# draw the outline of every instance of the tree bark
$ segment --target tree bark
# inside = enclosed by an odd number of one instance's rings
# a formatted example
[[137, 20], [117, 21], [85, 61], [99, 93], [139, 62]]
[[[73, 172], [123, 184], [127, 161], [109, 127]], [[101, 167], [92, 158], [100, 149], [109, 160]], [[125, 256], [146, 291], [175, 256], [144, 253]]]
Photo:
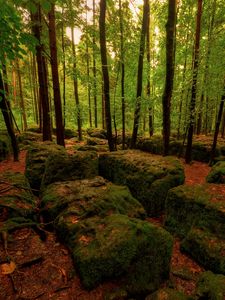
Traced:
[[105, 115], [107, 132], [107, 136], [109, 148], [110, 152], [115, 150], [112, 133], [111, 117], [110, 104], [110, 94], [109, 77], [107, 59], [106, 37], [105, 28], [106, 3], [106, 0], [100, 0], [100, 15], [99, 20], [100, 40], [100, 46], [101, 56], [102, 70], [104, 85], [105, 108]]
[[94, 85], [93, 83], [94, 90], [93, 88], [94, 94], [94, 110], [95, 128], [99, 127], [98, 126], [98, 121], [97, 104], [97, 82], [96, 61], [96, 57], [95, 50], [96, 46], [95, 31], [95, 16], [96, 12], [95, 5], [95, 0], [93, 0], [93, 42], [93, 69]]
[[162, 100], [163, 110], [163, 155], [165, 156], [169, 154], [170, 127], [170, 116], [171, 102], [173, 90], [174, 72], [174, 68], [175, 46], [175, 38], [176, 16], [176, 0], [169, 0], [168, 11], [168, 20], [166, 26], [166, 78], [164, 92]]
[[27, 121], [25, 107], [23, 92], [22, 82], [20, 68], [19, 61], [20, 60], [16, 59], [16, 64], [18, 79], [19, 86], [20, 102], [20, 106], [23, 123], [22, 130], [26, 131], [27, 129]]
[[[90, 77], [90, 69], [89, 52], [88, 37], [86, 34], [86, 58], [87, 76], [87, 88], [88, 104], [88, 108], [89, 122], [89, 126], [92, 127], [92, 117], [91, 100], [91, 94]], [[88, 25], [88, 4], [87, 0], [86, 1], [86, 29]]]
[[57, 49], [56, 36], [55, 13], [55, 5], [51, 3], [51, 9], [48, 14], [49, 22], [49, 41], [50, 47], [51, 61], [50, 59], [52, 75], [54, 100], [55, 114], [56, 130], [57, 144], [61, 145], [65, 147], [64, 136], [64, 130], [62, 112], [61, 98], [60, 91], [59, 77], [58, 68]]
[[138, 65], [137, 84], [136, 103], [135, 107], [134, 118], [133, 129], [131, 143], [131, 148], [135, 148], [136, 147], [136, 143], [139, 124], [141, 105], [142, 86], [143, 68], [143, 62], [145, 46], [145, 38], [147, 31], [148, 20], [149, 6], [149, 0], [144, 0], [143, 16], [140, 42], [139, 55]]
[[198, 9], [196, 23], [195, 43], [194, 54], [193, 72], [192, 85], [191, 99], [190, 108], [190, 118], [188, 130], [187, 147], [186, 146], [185, 161], [186, 163], [190, 163], [191, 161], [192, 145], [194, 128], [195, 118], [196, 95], [197, 93], [197, 82], [198, 72], [199, 58], [200, 38], [201, 26], [202, 6], [202, 0], [198, 0]]
[[66, 64], [65, 47], [64, 30], [64, 9], [62, 6], [62, 33], [61, 37], [62, 41], [62, 45], [63, 61], [63, 94], [63, 125], [65, 129], [66, 123]]

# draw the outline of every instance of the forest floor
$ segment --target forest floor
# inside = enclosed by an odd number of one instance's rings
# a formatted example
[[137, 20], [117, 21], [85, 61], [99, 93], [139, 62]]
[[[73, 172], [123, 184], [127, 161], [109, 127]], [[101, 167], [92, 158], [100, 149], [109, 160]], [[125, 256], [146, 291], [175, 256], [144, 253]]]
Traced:
[[[7, 252], [2, 242], [0, 245], [0, 264], [7, 255], [14, 262], [10, 266], [12, 273], [5, 275], [0, 268], [0, 300], [29, 300], [37, 299], [42, 300], [52, 299], [57, 300], [73, 300], [77, 299], [82, 300], [101, 300], [106, 299], [106, 294], [116, 292], [119, 282], [108, 282], [89, 292], [83, 289], [75, 270], [68, 249], [58, 241], [54, 232], [46, 231], [46, 241], [41, 241], [39, 235], [30, 228], [23, 228], [15, 231], [7, 237]], [[180, 252], [179, 247], [180, 241], [176, 237], [174, 245], [171, 263], [171, 271], [169, 284], [179, 291], [183, 291], [188, 295], [192, 294], [195, 289], [196, 279], [200, 273], [204, 271], [198, 264], [186, 255]], [[205, 182], [205, 178], [209, 171], [210, 167], [205, 163], [195, 162], [189, 166], [184, 164], [186, 180], [185, 184], [191, 185], [200, 184]], [[0, 173], [11, 170], [14, 171], [24, 173], [25, 169], [25, 165], [26, 149], [20, 152], [20, 158], [19, 162], [15, 162], [10, 158], [0, 163]], [[159, 218], [148, 218], [148, 221], [162, 227], [163, 215]], [[2, 220], [0, 218], [0, 225]]]

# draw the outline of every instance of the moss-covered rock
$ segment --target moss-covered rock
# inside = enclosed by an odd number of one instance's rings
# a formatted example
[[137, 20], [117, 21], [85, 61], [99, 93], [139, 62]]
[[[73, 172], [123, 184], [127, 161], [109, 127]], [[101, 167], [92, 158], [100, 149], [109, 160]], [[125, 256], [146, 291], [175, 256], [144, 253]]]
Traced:
[[41, 142], [42, 140], [42, 135], [41, 133], [37, 133], [32, 131], [28, 131], [20, 133], [17, 137], [19, 143], [23, 145], [23, 146], [30, 145], [35, 142]]
[[1, 191], [0, 204], [0, 213], [1, 213], [8, 218], [17, 217], [31, 217], [34, 212], [36, 206], [36, 202], [32, 193], [30, 187], [29, 183], [27, 179], [24, 175], [20, 173], [10, 172], [6, 172], [0, 175], [0, 187]]
[[225, 240], [211, 232], [205, 229], [194, 227], [189, 231], [186, 237], [181, 244], [181, 250], [186, 252], [193, 257], [196, 261], [202, 265], [207, 269], [212, 270], [213, 272], [225, 274]]
[[113, 182], [118, 184], [127, 185], [135, 198], [139, 200], [146, 210], [149, 215], [158, 215], [164, 208], [165, 200], [169, 189], [183, 183], [184, 181], [184, 172], [180, 161], [172, 157], [158, 157], [139, 151], [119, 151], [115, 153], [100, 154], [99, 161], [99, 169], [100, 175]]
[[73, 226], [73, 235], [67, 240], [67, 244], [71, 250], [75, 265], [77, 268], [82, 282], [85, 288], [92, 289], [105, 280], [115, 278], [121, 277], [122, 284], [130, 294], [145, 294], [158, 288], [163, 281], [168, 278], [170, 261], [172, 248], [172, 238], [169, 233], [162, 229], [147, 222], [132, 218], [119, 214], [113, 214], [104, 218], [94, 217], [79, 222], [75, 221], [70, 221], [70, 225], [66, 224], [64, 218], [59, 218], [58, 229], [63, 237]]
[[87, 131], [87, 133], [90, 137], [102, 139], [107, 139], [107, 131], [105, 129], [93, 128], [88, 128]]
[[11, 152], [11, 145], [9, 137], [7, 134], [8, 133], [0, 132], [0, 161], [1, 161], [7, 158]]
[[210, 183], [225, 183], [225, 161], [222, 161], [218, 162], [214, 165], [206, 178], [206, 181]]
[[85, 146], [80, 146], [76, 148], [76, 150], [81, 151], [89, 151], [104, 152], [108, 152], [108, 146], [98, 145], [93, 146], [91, 145], [83, 145]]
[[107, 145], [107, 140], [103, 139], [90, 137], [91, 138], [87, 138], [87, 145], [95, 146], [98, 145]]
[[54, 154], [50, 154], [47, 159], [46, 162], [44, 175], [42, 181], [41, 188], [44, 189], [48, 185], [54, 182], [61, 181], [74, 180], [79, 179], [92, 178], [98, 175], [98, 157], [96, 152], [91, 152], [86, 151], [86, 152], [79, 151], [73, 154], [69, 154], [65, 152], [59, 152]]
[[131, 217], [144, 218], [145, 216], [145, 212], [141, 204], [134, 198], [132, 196], [128, 188], [124, 186], [118, 186], [107, 181], [101, 177], [96, 177], [93, 179], [88, 179], [53, 183], [47, 187], [42, 196], [41, 204], [43, 208], [43, 212], [49, 221], [54, 220], [59, 214], [68, 222], [75, 219], [80, 220], [96, 215], [102, 217], [115, 213], [125, 214]]
[[210, 184], [203, 184], [205, 185], [188, 186], [184, 185], [171, 189], [168, 194], [166, 202], [166, 212], [165, 225], [168, 230], [184, 238], [193, 225], [194, 226], [205, 227], [221, 237], [225, 235], [225, 212], [224, 189], [222, 185]]
[[202, 273], [198, 281], [197, 286], [196, 293], [197, 299], [218, 300], [224, 300], [225, 298], [225, 276], [224, 276], [220, 274], [213, 274], [212, 272], [208, 271], [203, 273]]
[[184, 294], [183, 293], [173, 289], [169, 288], [163, 288], [150, 295], [145, 298], [145, 300], [192, 300], [193, 298]]

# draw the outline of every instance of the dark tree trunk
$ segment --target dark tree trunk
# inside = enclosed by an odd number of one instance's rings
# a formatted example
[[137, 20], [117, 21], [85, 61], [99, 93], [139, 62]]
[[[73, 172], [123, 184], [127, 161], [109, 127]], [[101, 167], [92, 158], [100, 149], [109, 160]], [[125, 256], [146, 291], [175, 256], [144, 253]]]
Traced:
[[109, 77], [107, 59], [106, 39], [105, 26], [106, 5], [106, 0], [100, 0], [100, 15], [99, 20], [100, 40], [100, 46], [101, 56], [102, 70], [104, 85], [105, 115], [107, 131], [107, 135], [109, 148], [110, 152], [115, 150], [112, 133], [111, 117], [110, 104], [110, 94]]
[[22, 130], [26, 131], [27, 129], [27, 121], [25, 108], [23, 92], [22, 82], [20, 68], [18, 59], [16, 59], [16, 64], [18, 79], [19, 86], [20, 102], [20, 106], [22, 118], [23, 122], [22, 121], [23, 126]]
[[66, 123], [66, 64], [65, 47], [64, 30], [64, 10], [62, 7], [62, 18], [63, 16], [62, 25], [62, 34], [61, 36], [62, 40], [62, 44], [63, 62], [63, 94], [63, 125], [65, 129]]
[[35, 13], [31, 13], [32, 27], [33, 33], [38, 42], [36, 46], [36, 55], [38, 70], [39, 92], [41, 112], [42, 117], [42, 121], [43, 141], [48, 140], [52, 140], [51, 130], [50, 109], [48, 92], [47, 75], [47, 70], [45, 58], [43, 52], [43, 45], [41, 42], [41, 11], [40, 4], [37, 4], [37, 10]]
[[96, 47], [95, 30], [95, 12], [96, 14], [95, 5], [95, 0], [93, 0], [93, 72], [94, 82], [93, 86], [94, 96], [94, 110], [95, 128], [99, 127], [98, 126], [98, 121], [97, 104], [97, 80], [96, 75], [97, 77], [96, 66], [96, 57], [95, 52]]
[[64, 146], [65, 146], [64, 137], [64, 130], [62, 112], [61, 98], [60, 91], [59, 77], [58, 70], [57, 49], [56, 36], [55, 15], [55, 6], [56, 5], [52, 4], [51, 9], [48, 14], [49, 22], [49, 41], [50, 47], [51, 61], [50, 59], [51, 65], [52, 75], [54, 100], [55, 114], [56, 130], [57, 144]]
[[[90, 77], [90, 66], [89, 51], [88, 40], [88, 36], [86, 36], [86, 60], [87, 66], [86, 64], [87, 70], [87, 88], [88, 104], [88, 108], [89, 122], [89, 126], [92, 127], [92, 117], [91, 100], [91, 94]], [[86, 28], [88, 25], [88, 4], [87, 0], [86, 1]]]
[[195, 45], [194, 52], [193, 74], [192, 85], [191, 99], [190, 108], [190, 118], [188, 130], [187, 147], [186, 146], [185, 161], [186, 163], [190, 163], [191, 161], [192, 145], [194, 128], [195, 114], [196, 99], [197, 89], [197, 82], [198, 72], [199, 58], [200, 38], [201, 25], [202, 7], [202, 0], [198, 0], [198, 9], [196, 23]]
[[218, 116], [216, 121], [215, 128], [214, 137], [211, 152], [210, 160], [210, 164], [212, 164], [215, 156], [216, 147], [217, 143], [217, 140], [219, 132], [221, 122], [223, 114], [224, 105], [225, 99], [225, 85], [224, 87], [223, 94], [221, 100], [219, 108]]
[[77, 71], [76, 54], [75, 44], [74, 33], [74, 28], [75, 27], [71, 26], [72, 45], [73, 63], [73, 74], [74, 92], [75, 100], [77, 111], [77, 119], [78, 131], [79, 141], [83, 140], [82, 139], [82, 128], [81, 115], [79, 99], [78, 86]]
[[119, 0], [119, 10], [120, 28], [120, 55], [121, 73], [121, 103], [122, 121], [122, 148], [125, 149], [125, 134], [126, 136], [125, 129], [126, 131], [125, 124], [125, 109], [126, 111], [125, 102], [125, 90], [124, 86], [125, 82], [125, 73], [124, 54], [124, 37], [123, 18], [123, 14], [121, 0]]
[[223, 119], [221, 133], [221, 137], [224, 138], [225, 136], [225, 110], [223, 114]]
[[144, 0], [143, 16], [141, 34], [140, 42], [139, 55], [138, 66], [137, 85], [136, 102], [134, 116], [133, 130], [132, 135], [131, 144], [131, 148], [135, 148], [136, 147], [136, 143], [138, 130], [140, 116], [141, 104], [142, 87], [143, 67], [143, 62], [145, 46], [145, 38], [147, 31], [148, 20], [149, 8], [149, 0]]
[[170, 114], [172, 94], [173, 90], [174, 72], [174, 68], [175, 46], [175, 38], [176, 16], [176, 0], [169, 0], [168, 11], [168, 20], [166, 26], [166, 79], [164, 92], [162, 100], [163, 110], [163, 154], [168, 156], [169, 151], [170, 129]]
[[11, 143], [13, 151], [14, 161], [18, 161], [19, 159], [19, 149], [16, 137], [14, 131], [10, 110], [7, 104], [7, 100], [5, 96], [3, 79], [2, 74], [0, 71], [0, 99], [0, 108], [2, 112], [5, 123], [7, 130], [8, 133], [11, 140]]

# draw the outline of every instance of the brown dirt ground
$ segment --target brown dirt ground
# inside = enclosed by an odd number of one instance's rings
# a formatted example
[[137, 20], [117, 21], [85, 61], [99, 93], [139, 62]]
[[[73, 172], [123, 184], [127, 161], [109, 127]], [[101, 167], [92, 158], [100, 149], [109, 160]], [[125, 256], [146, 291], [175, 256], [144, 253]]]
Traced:
[[[60, 300], [73, 300], [77, 299], [82, 300], [104, 300], [106, 294], [117, 290], [119, 284], [115, 282], [104, 283], [97, 288], [89, 292], [83, 289], [72, 262], [71, 256], [65, 246], [60, 243], [54, 233], [46, 231], [46, 240], [42, 241], [37, 233], [32, 228], [24, 228], [14, 232], [7, 237], [7, 254], [2, 242], [0, 245], [0, 255], [1, 263], [5, 263], [7, 258], [15, 263], [16, 269], [10, 275], [5, 275], [0, 272], [0, 300], [12, 300], [16, 299], [20, 300], [33, 299], [45, 300], [49, 299]], [[179, 249], [179, 240], [175, 239], [171, 264], [171, 270], [170, 283], [177, 289], [190, 295], [194, 291], [196, 282], [196, 275], [204, 270], [199, 265], [187, 256], [181, 253]], [[203, 183], [210, 169], [206, 163], [195, 162], [191, 165], [185, 165], [186, 184], [190, 185]], [[0, 173], [10, 170], [24, 173], [25, 167], [26, 150], [20, 152], [20, 162], [13, 162], [12, 157], [0, 163]], [[147, 220], [161, 227], [163, 220], [163, 215], [159, 218], [150, 218]], [[190, 274], [187, 276], [179, 275], [184, 273]], [[70, 142], [68, 148], [72, 146]]]

